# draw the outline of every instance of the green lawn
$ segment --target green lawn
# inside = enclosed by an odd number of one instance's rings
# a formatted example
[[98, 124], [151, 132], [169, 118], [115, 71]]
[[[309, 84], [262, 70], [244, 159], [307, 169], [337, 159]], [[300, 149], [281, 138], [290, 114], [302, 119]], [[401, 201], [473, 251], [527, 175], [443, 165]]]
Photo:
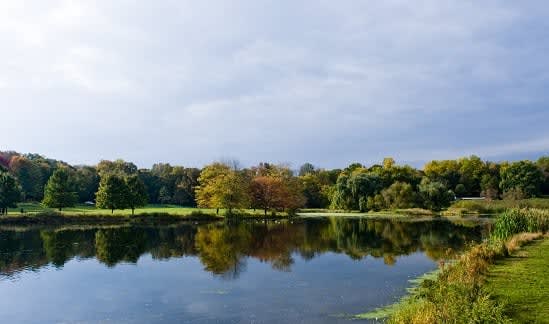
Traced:
[[486, 287], [496, 298], [506, 302], [508, 306], [509, 316], [517, 323], [549, 323], [549, 239], [545, 239], [524, 247], [514, 256], [496, 263], [490, 270]]
[[[189, 215], [194, 212], [201, 212], [207, 214], [216, 215], [216, 209], [203, 209], [188, 207], [183, 207], [175, 205], [148, 205], [148, 206], [134, 210], [136, 215], [158, 213], [164, 213], [181, 216]], [[71, 208], [66, 208], [62, 210], [62, 214], [71, 215], [77, 214], [80, 215], [110, 215], [112, 210], [104, 209], [99, 209], [94, 206], [82, 205], [78, 205]], [[17, 208], [9, 209], [9, 215], [21, 215], [21, 208], [25, 214], [34, 214], [54, 211], [58, 212], [58, 210], [49, 208], [45, 208], [36, 203], [20, 203]], [[124, 210], [114, 210], [114, 216], [124, 216], [131, 215], [131, 211], [129, 208]], [[245, 210], [246, 213], [254, 215], [264, 215], [263, 210]], [[220, 215], [225, 214], [226, 210], [220, 210]]]

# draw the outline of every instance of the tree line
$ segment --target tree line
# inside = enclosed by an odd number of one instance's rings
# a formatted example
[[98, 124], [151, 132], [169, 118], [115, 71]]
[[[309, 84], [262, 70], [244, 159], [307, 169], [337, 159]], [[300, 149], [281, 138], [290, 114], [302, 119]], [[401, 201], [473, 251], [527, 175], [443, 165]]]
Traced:
[[0, 213], [5, 213], [8, 208], [15, 208], [19, 201], [41, 202], [48, 207], [62, 209], [80, 203], [93, 202], [97, 207], [108, 209], [134, 209], [150, 204], [171, 204], [183, 206], [233, 210], [252, 208], [268, 212], [285, 211], [292, 212], [302, 208], [325, 208], [362, 211], [419, 207], [434, 210], [445, 208], [457, 197], [484, 197], [488, 199], [521, 199], [549, 195], [549, 157], [542, 157], [536, 161], [497, 162], [485, 161], [474, 155], [454, 160], [434, 160], [426, 163], [422, 170], [406, 165], [397, 165], [393, 158], [387, 158], [380, 164], [368, 166], [355, 162], [344, 169], [320, 169], [307, 162], [296, 172], [288, 166], [265, 163], [246, 168], [240, 168], [237, 162], [216, 162], [199, 169], [160, 163], [154, 165], [149, 169], [139, 169], [134, 163], [121, 160], [99, 162], [96, 166], [73, 165], [36, 154], [22, 154], [15, 152], [0, 152]]

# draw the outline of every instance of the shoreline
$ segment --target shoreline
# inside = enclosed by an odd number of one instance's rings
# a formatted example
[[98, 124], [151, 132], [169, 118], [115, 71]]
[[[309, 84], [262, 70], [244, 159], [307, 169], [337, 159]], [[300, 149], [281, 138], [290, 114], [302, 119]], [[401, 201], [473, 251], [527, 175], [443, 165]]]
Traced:
[[402, 221], [434, 221], [438, 220], [459, 221], [491, 222], [493, 218], [476, 215], [449, 215], [407, 214], [395, 212], [356, 213], [332, 212], [299, 212], [292, 216], [286, 214], [266, 215], [243, 212], [237, 213], [231, 216], [224, 214], [218, 215], [197, 210], [187, 214], [182, 214], [166, 212], [138, 213], [134, 215], [128, 214], [90, 213], [48, 212], [0, 215], [0, 226], [31, 226], [42, 225], [46, 226], [69, 225], [111, 225], [132, 224], [165, 225], [188, 222], [212, 222], [224, 220], [238, 220], [247, 221], [251, 220], [264, 221], [289, 219], [334, 217], [372, 219], [392, 219]]
[[[483, 242], [472, 246], [454, 260], [440, 265], [438, 271], [414, 279], [408, 293], [395, 303], [377, 308], [365, 313], [354, 315], [353, 319], [383, 320], [389, 323], [404, 323], [467, 322], [472, 318], [477, 322], [507, 323], [516, 316], [526, 316], [527, 311], [521, 310], [513, 314], [509, 306], [516, 306], [517, 301], [510, 303], [501, 295], [521, 295], [520, 285], [527, 287], [522, 290], [530, 290], [533, 282], [542, 281], [546, 269], [549, 265], [549, 259], [538, 255], [549, 255], [549, 215], [546, 210], [536, 209], [513, 209], [500, 214], [496, 220], [491, 236]], [[498, 269], [504, 267], [513, 261], [524, 270], [514, 277], [514, 283], [489, 283]], [[544, 308], [542, 301], [549, 297], [549, 291], [537, 289], [538, 301], [531, 303], [523, 301], [518, 304], [536, 310]], [[544, 271], [530, 271], [524, 265], [537, 262], [536, 267]], [[526, 251], [533, 248], [538, 250], [537, 255], [531, 256]], [[493, 290], [505, 291], [494, 297]], [[507, 278], [505, 274], [502, 278]]]

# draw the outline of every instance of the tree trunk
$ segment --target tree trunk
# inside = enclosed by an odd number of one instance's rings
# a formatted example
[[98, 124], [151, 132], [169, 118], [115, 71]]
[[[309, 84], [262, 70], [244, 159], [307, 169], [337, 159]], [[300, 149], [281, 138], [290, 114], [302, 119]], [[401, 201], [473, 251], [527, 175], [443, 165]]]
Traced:
[[114, 212], [114, 208], [111, 209], [111, 214], [115, 213]]
[[216, 209], [216, 214], [219, 215], [219, 208]]
[[267, 215], [267, 211], [268, 211], [266, 207], [264, 210], [265, 217]]
[[134, 214], [134, 208], [132, 208], [132, 217]]

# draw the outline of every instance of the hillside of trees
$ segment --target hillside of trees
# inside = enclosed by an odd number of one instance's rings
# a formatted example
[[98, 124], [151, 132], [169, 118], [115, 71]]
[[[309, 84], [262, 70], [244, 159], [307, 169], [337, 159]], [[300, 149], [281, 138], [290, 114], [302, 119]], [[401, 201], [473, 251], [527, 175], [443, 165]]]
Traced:
[[392, 158], [387, 158], [380, 164], [366, 166], [356, 162], [343, 169], [328, 170], [317, 168], [308, 162], [294, 172], [289, 166], [264, 163], [252, 167], [240, 168], [236, 162], [225, 163], [217, 162], [206, 166], [202, 169], [159, 163], [148, 169], [140, 169], [134, 163], [121, 160], [100, 162], [95, 166], [73, 165], [36, 154], [23, 154], [11, 152], [0, 152], [0, 213], [4, 213], [7, 208], [14, 208], [19, 201], [39, 202], [48, 207], [62, 209], [79, 203], [94, 202], [99, 208], [112, 209], [134, 209], [149, 204], [171, 204], [189, 207], [220, 208], [231, 210], [253, 208], [267, 212], [280, 210], [293, 211], [302, 208], [326, 208], [344, 210], [376, 211], [387, 209], [420, 208], [439, 210], [448, 206], [457, 197], [484, 197], [489, 200], [504, 199], [521, 199], [549, 195], [549, 156], [541, 157], [537, 161], [495, 162], [485, 161], [476, 156], [450, 160], [430, 161], [420, 170], [407, 165], [397, 165]]

